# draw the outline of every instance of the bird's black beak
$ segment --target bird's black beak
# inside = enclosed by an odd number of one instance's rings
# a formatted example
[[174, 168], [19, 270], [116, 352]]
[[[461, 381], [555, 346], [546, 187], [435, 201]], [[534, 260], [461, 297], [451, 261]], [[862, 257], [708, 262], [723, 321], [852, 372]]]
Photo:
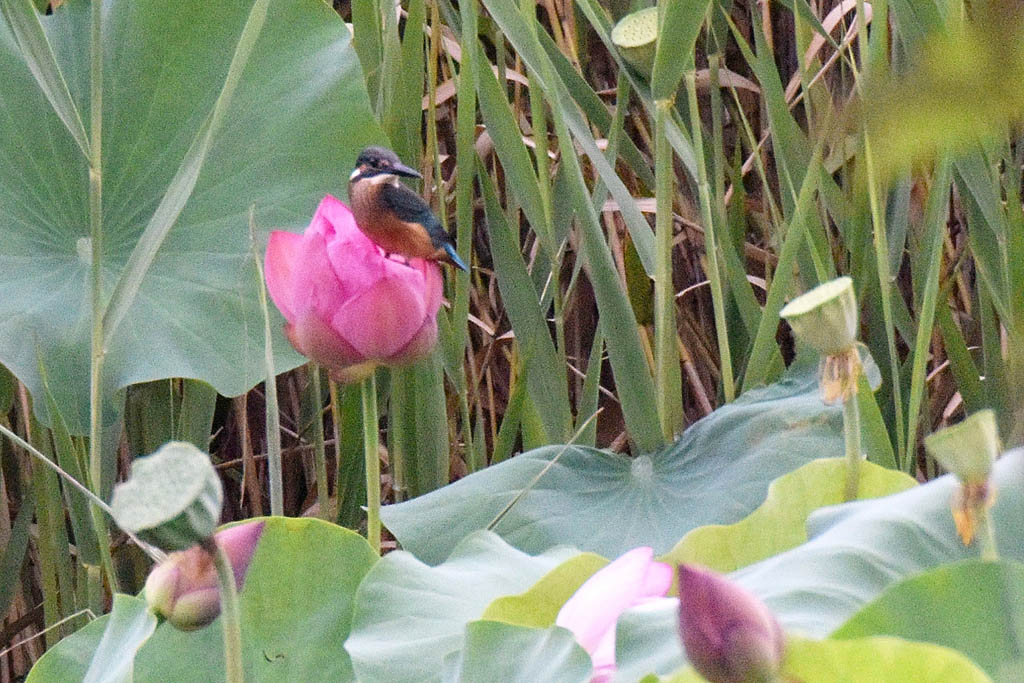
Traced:
[[390, 170], [393, 174], [413, 178], [422, 178], [422, 175], [416, 170], [401, 163], [398, 163], [391, 166]]

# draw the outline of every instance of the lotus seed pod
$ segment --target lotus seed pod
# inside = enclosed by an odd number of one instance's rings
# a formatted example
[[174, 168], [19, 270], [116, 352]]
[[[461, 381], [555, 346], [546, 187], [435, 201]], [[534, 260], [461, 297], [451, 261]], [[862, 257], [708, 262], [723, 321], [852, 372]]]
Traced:
[[621, 55], [629, 64], [646, 78], [650, 77], [657, 46], [658, 30], [658, 7], [649, 7], [629, 14], [623, 17], [614, 27], [611, 34], [611, 39], [618, 49]]
[[988, 480], [994, 462], [1001, 448], [994, 411], [987, 409], [974, 413], [959, 423], [936, 432], [925, 438], [924, 443], [927, 452], [947, 470], [953, 473], [964, 483], [968, 485], [982, 484]]
[[111, 504], [115, 520], [122, 529], [133, 532], [143, 539], [166, 551], [184, 550], [202, 542], [212, 536], [220, 516], [223, 495], [220, 480], [207, 455], [190, 443], [182, 442], [169, 442], [149, 456], [137, 458], [132, 464], [130, 479], [115, 487]]
[[797, 339], [811, 347], [823, 356], [837, 355], [845, 352], [856, 344], [858, 325], [858, 310], [852, 279], [844, 276], [822, 284], [791, 300], [779, 313], [789, 323]]

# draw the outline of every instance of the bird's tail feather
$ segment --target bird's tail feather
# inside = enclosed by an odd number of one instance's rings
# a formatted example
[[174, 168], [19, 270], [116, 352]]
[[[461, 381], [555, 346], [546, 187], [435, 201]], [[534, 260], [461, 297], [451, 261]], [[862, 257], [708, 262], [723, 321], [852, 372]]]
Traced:
[[468, 267], [458, 254], [453, 244], [448, 243], [444, 245], [444, 250], [450, 261], [455, 267], [468, 272]]

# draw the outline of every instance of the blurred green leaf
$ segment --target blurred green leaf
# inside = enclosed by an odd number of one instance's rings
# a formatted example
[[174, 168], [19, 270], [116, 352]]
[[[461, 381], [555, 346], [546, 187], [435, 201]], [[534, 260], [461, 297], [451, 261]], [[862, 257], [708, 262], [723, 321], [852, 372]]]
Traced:
[[928, 159], [942, 151], [964, 152], [979, 142], [1003, 136], [1010, 124], [1020, 120], [1024, 102], [1022, 91], [1007, 84], [1020, 82], [1024, 74], [1024, 57], [1017, 48], [1024, 35], [1024, 14], [1016, 3], [996, 2], [978, 5], [967, 19], [940, 18], [937, 7], [925, 0], [912, 3], [896, 2], [894, 8], [898, 15], [914, 11], [913, 19], [906, 21], [908, 34], [917, 39], [915, 49], [908, 53], [910, 66], [898, 72], [880, 73], [868, 84], [862, 105], [868, 133], [871, 137], [878, 166], [884, 173], [905, 168], [908, 161]]
[[[357, 534], [317, 519], [268, 518], [241, 593], [243, 653], [247, 681], [274, 683], [282, 681], [354, 680], [351, 663], [341, 645], [349, 634], [354, 593], [362, 578], [377, 559], [365, 540]], [[173, 681], [203, 683], [224, 678], [222, 633], [219, 619], [206, 628], [191, 632], [178, 631], [164, 622], [140, 650], [135, 661], [136, 683]], [[100, 641], [109, 616], [104, 616], [62, 641], [39, 659], [27, 680], [38, 683], [81, 680]], [[310, 590], [310, 586], [329, 586], [331, 590]]]
[[214, 415], [218, 396], [216, 390], [205, 382], [198, 380], [182, 379], [181, 384], [181, 396], [176, 427], [175, 438], [191, 443], [201, 450], [206, 451], [210, 449], [211, 436], [213, 429]]
[[[978, 549], [963, 546], [957, 534], [950, 511], [951, 498], [959, 485], [951, 474], [880, 500], [857, 501], [820, 510], [809, 517], [807, 542], [730, 574], [730, 578], [754, 593], [767, 604], [785, 629], [815, 637], [826, 637], [857, 612], [900, 581], [945, 564], [978, 557]], [[677, 610], [674, 604], [657, 604], [642, 613], [629, 611], [619, 620], [616, 657], [621, 673], [636, 673], [638, 677], [652, 671], [664, 675], [683, 665], [679, 647]], [[1001, 492], [991, 512], [997, 538], [1016, 539], [1024, 512], [1024, 449], [1006, 452], [996, 464], [991, 483]], [[1001, 545], [1004, 560], [1024, 561], [1024, 545], [1007, 542]], [[1007, 611], [990, 618], [1018, 618], [1016, 600]], [[905, 619], [921, 619], [923, 612], [917, 607]]]
[[1001, 316], [1013, 320], [1013, 307], [1021, 304], [1011, 301], [1007, 245], [1010, 230], [1003, 204], [1003, 199], [995, 163], [982, 147], [977, 146], [959, 158], [955, 165], [955, 178], [968, 224], [971, 249], [980, 276]]
[[483, 196], [492, 256], [503, 303], [517, 340], [526, 366], [526, 379], [531, 399], [538, 405], [548, 442], [564, 441], [571, 436], [571, 418], [565, 368], [561, 367], [549, 327], [519, 248], [519, 236], [508, 222], [498, 202], [492, 182], [482, 171], [479, 176]]
[[375, 112], [377, 103], [376, 99], [380, 86], [383, 57], [381, 16], [377, 0], [351, 0], [353, 36], [353, 46], [358, 54], [364, 75], [366, 88], [373, 98]]
[[410, 442], [406, 455], [406, 482], [410, 496], [418, 496], [443, 487], [449, 480], [450, 456], [451, 448], [449, 442], [448, 417], [444, 388], [444, 376], [439, 353], [435, 351], [431, 356], [413, 365], [403, 377], [412, 382], [405, 388], [411, 395], [407, 395], [408, 405], [411, 410], [414, 430], [414, 439]]
[[652, 96], [655, 100], [673, 98], [685, 71], [694, 68], [694, 46], [703, 26], [710, 0], [690, 0], [665, 3], [659, 8], [660, 22], [656, 52], [651, 77], [651, 88]]
[[106, 622], [105, 630], [84, 677], [84, 683], [131, 683], [133, 679], [134, 660], [138, 651], [156, 630], [158, 620], [145, 601], [131, 596], [119, 594], [114, 596], [113, 608]]
[[389, 552], [369, 573], [357, 592], [352, 632], [345, 644], [359, 680], [424, 683], [441, 680], [442, 664], [446, 656], [460, 649], [466, 622], [479, 618], [493, 598], [526, 590], [549, 571], [577, 552], [567, 548], [556, 549], [533, 558], [513, 548], [490, 532], [479, 532], [458, 545], [444, 563], [434, 567], [427, 566], [405, 551]]
[[[224, 117], [232, 122], [216, 134], [191, 196], [160, 249], [105, 359], [106, 394], [132, 383], [173, 376], [202, 378], [226, 396], [241, 394], [262, 379], [263, 343], [247, 225], [248, 208], [254, 204], [259, 229], [304, 227], [323, 193], [343, 190], [344, 173], [361, 147], [382, 137], [372, 117], [348, 30], [328, 5], [310, 0], [274, 2]], [[0, 67], [6, 78], [0, 146], [8, 152], [0, 163], [0, 222], [8, 226], [0, 246], [0, 284], [7, 295], [0, 303], [0, 361], [40, 396], [37, 347], [52, 377], [54, 397], [72, 433], [83, 433], [89, 421], [89, 306], [88, 180], [85, 160], [71, 137], [58, 133], [62, 126], [21, 57], [6, 23], [0, 26]], [[169, 5], [157, 0], [106, 0], [104, 10], [106, 43], [103, 142], [104, 287], [107, 296], [212, 107], [250, 8], [250, 3]], [[73, 0], [41, 20], [75, 103], [89, 103], [89, 4]], [[284, 371], [303, 362], [280, 334], [281, 318], [275, 320], [276, 369]]]
[[839, 409], [821, 404], [814, 367], [769, 387], [753, 390], [690, 427], [675, 444], [656, 452], [631, 458], [583, 447], [547, 446], [474, 474], [429, 495], [382, 509], [382, 520], [405, 548], [426, 562], [438, 562], [466, 536], [491, 524], [503, 509], [529, 488], [493, 528], [507, 541], [528, 552], [540, 552], [559, 544], [568, 544], [612, 558], [638, 545], [652, 545], [658, 553], [666, 552], [689, 530], [710, 523], [730, 523], [742, 519], [763, 501], [771, 481], [805, 463], [826, 455], [839, 456], [843, 448]]
[[[98, 544], [107, 541], [106, 531], [98, 532], [90, 508], [90, 502], [78, 489], [70, 485], [62, 477], [61, 484], [68, 516], [73, 532], [76, 551], [76, 557], [80, 564], [100, 566], [102, 553]], [[50, 431], [57, 463], [66, 474], [81, 484], [86, 484], [85, 467], [85, 454], [81, 452], [69, 433], [65, 422], [53, 398], [48, 375], [45, 368], [40, 364], [40, 371], [47, 408], [51, 417], [52, 426]]]
[[[508, 180], [508, 186], [531, 226], [539, 236], [544, 236], [551, 227], [546, 226], [538, 183], [529, 152], [500, 83], [491, 69], [484, 69], [477, 72], [477, 93], [480, 112]], [[481, 178], [485, 173], [477, 171]], [[518, 245], [518, 233], [514, 237]]]
[[551, 106], [558, 109], [575, 140], [581, 147], [619, 205], [624, 220], [637, 247], [638, 253], [648, 273], [653, 273], [653, 234], [631, 194], [599, 149], [589, 127], [540, 44], [531, 26], [527, 25], [515, 5], [504, 0], [482, 0], [486, 7], [543, 88]]
[[136, 384], [128, 388], [125, 399], [125, 432], [131, 452], [136, 455], [151, 453], [158, 449], [160, 445], [174, 439], [174, 394], [172, 382], [166, 379]]
[[172, 440], [188, 441], [204, 452], [209, 449], [218, 394], [212, 386], [200, 380], [183, 379], [179, 380], [160, 380], [132, 385], [126, 393], [126, 409], [125, 432], [133, 454], [143, 454], [152, 452], [165, 442]]
[[[733, 576], [765, 600], [787, 625], [814, 635], [824, 636], [895, 581], [942, 564], [978, 556], [978, 548], [963, 546], [955, 530], [950, 509], [951, 497], [959, 484], [949, 475], [878, 501], [861, 501], [823, 510], [811, 516], [808, 527], [810, 540], [800, 547], [748, 567]], [[1024, 518], [1024, 450], [1008, 451], [996, 464], [991, 482], [1001, 492], [991, 512], [997, 538], [1010, 538], [1019, 531], [1019, 520]], [[1005, 543], [1003, 550], [1006, 559], [1024, 560], [1024, 545]], [[780, 576], [788, 577], [784, 583], [777, 580]]]
[[[819, 508], [844, 502], [845, 461], [842, 457], [812, 461], [772, 482], [764, 503], [744, 519], [731, 525], [717, 525], [701, 527], [690, 531], [669, 553], [657, 559], [672, 564], [697, 563], [721, 572], [730, 572], [799, 545], [807, 540], [805, 523], [810, 513]], [[904, 473], [867, 462], [861, 464], [861, 477], [858, 492], [859, 499], [877, 498], [901, 491], [916, 485], [916, 481]]]
[[[591, 122], [597, 126], [609, 139], [614, 135], [614, 118], [608, 111], [606, 104], [560, 50], [557, 44], [546, 31], [540, 31], [537, 36], [551, 61], [555, 71], [563, 81], [572, 97]], [[646, 187], [654, 188], [654, 176], [649, 164], [637, 147], [635, 142], [628, 135], [620, 135], [618, 151], [624, 161]]]
[[[613, 43], [610, 34], [612, 29], [609, 16], [603, 7], [595, 0], [577, 0], [577, 6], [588, 20], [602, 42], [619, 65], [619, 77], [628, 79], [633, 89], [642, 101], [649, 116], [654, 117], [654, 102], [650, 95], [650, 90], [645, 82], [632, 71], [624, 67], [621, 57]], [[671, 145], [691, 177], [697, 177], [696, 163], [694, 150], [688, 135], [679, 124], [677, 115], [668, 121], [666, 133]], [[649, 188], [653, 188], [654, 183], [653, 174], [649, 168], [643, 168], [637, 173]], [[646, 166], [646, 163], [638, 163], [628, 155], [630, 143], [626, 142], [624, 148], [626, 159], [634, 168]], [[586, 109], [583, 100], [579, 100], [581, 104]]]
[[6, 367], [0, 365], [0, 415], [8, 413], [13, 405], [17, 385], [14, 377]]
[[949, 15], [953, 10], [952, 4], [941, 0], [889, 0], [896, 26], [900, 37], [907, 43], [908, 49], [914, 52], [919, 50], [924, 39], [946, 32]]
[[408, 15], [402, 37], [401, 48], [401, 59], [390, 66], [399, 72], [393, 78], [398, 84], [388, 111], [383, 112], [382, 122], [396, 152], [415, 168], [422, 149], [421, 134], [423, 83], [425, 76], [425, 60], [424, 37], [425, 9], [424, 0], [412, 0], [408, 5]]
[[878, 635], [887, 635], [939, 644], [961, 651], [982, 667], [997, 680], [1015, 680], [1005, 675], [1024, 667], [1024, 564], [1006, 561], [995, 563], [970, 560], [965, 562], [938, 568], [907, 579], [890, 587], [833, 633], [831, 637], [842, 639]]
[[14, 597], [22, 575], [22, 567], [27, 553], [30, 531], [35, 511], [35, 500], [30, 490], [20, 502], [17, 514], [12, 524], [6, 545], [0, 553], [0, 613], [6, 614]]
[[562, 606], [591, 575], [608, 564], [608, 560], [593, 553], [582, 553], [567, 560], [550, 571], [526, 591], [520, 594], [500, 597], [493, 601], [486, 609], [481, 617], [483, 619], [539, 628], [545, 628], [553, 625]]
[[[875, 391], [881, 382], [872, 387], [870, 383], [871, 370], [865, 366], [865, 373], [858, 378], [858, 388], [857, 399], [861, 416], [861, 430], [862, 448], [869, 462], [879, 465], [885, 468], [898, 469], [896, 457], [885, 421], [879, 408]], [[875, 374], [880, 378], [880, 374], [877, 367], [872, 359]], [[870, 359], [870, 353], [866, 354]]]
[[[789, 635], [782, 673], [783, 680], [810, 681], [817, 683], [877, 683], [881, 681], [912, 681], [916, 683], [985, 683], [992, 680], [960, 652], [936, 645], [886, 637], [862, 638], [854, 641], [814, 640]], [[706, 680], [689, 667], [660, 680], [666, 683], [700, 683]]]
[[561, 683], [586, 683], [591, 680], [592, 668], [591, 658], [584, 649], [577, 644], [572, 633], [562, 628], [537, 629], [491, 621], [475, 621], [467, 625], [464, 645], [459, 657], [451, 661], [451, 668], [442, 679], [447, 683], [472, 683], [488, 681], [507, 683], [534, 683], [542, 681], [557, 681]]
[[919, 643], [890, 637], [874, 637], [848, 641], [825, 640], [819, 641], [790, 637], [787, 642], [787, 651], [782, 674], [804, 680], [825, 683], [875, 683], [879, 681], [913, 681], [917, 683], [944, 683], [954, 681], [961, 683], [984, 683], [990, 679], [964, 655], [954, 650], [926, 643]]
[[83, 159], [90, 156], [90, 145], [80, 113], [69, 91], [67, 82], [41, 23], [41, 18], [31, 0], [1, 0], [0, 11], [29, 70], [52, 108], [52, 113], [57, 115], [83, 154]]

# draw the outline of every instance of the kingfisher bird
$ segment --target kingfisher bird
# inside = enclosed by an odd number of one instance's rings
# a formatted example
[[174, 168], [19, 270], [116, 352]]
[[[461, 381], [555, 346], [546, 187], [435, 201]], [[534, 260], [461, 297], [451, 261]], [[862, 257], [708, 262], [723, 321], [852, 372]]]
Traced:
[[361, 151], [349, 180], [349, 197], [356, 222], [362, 231], [388, 254], [398, 254], [406, 257], [445, 261], [464, 271], [469, 270], [456, 251], [453, 237], [446, 231], [423, 198], [400, 181], [399, 177], [422, 178], [420, 173], [402, 163], [396, 154], [388, 148], [372, 146]]

